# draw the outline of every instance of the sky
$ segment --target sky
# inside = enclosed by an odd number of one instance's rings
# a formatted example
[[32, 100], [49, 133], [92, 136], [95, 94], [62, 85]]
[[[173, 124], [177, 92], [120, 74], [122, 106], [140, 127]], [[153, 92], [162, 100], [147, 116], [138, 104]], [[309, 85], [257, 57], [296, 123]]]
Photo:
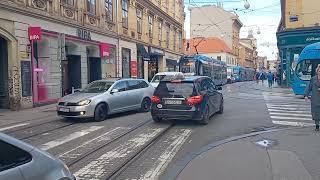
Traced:
[[[238, 15], [240, 20], [244, 25], [241, 29], [240, 34], [240, 38], [244, 38], [247, 37], [249, 31], [252, 30], [254, 36], [257, 40], [258, 47], [257, 50], [259, 56], [267, 56], [269, 60], [275, 60], [278, 51], [277, 46], [276, 32], [281, 16], [281, 11], [280, 0], [247, 0], [251, 7], [247, 10], [244, 9], [245, 0], [184, 0], [185, 4], [185, 8], [186, 18], [185, 25], [186, 37], [189, 38], [190, 36], [190, 11], [187, 9], [190, 7], [200, 7], [204, 5], [217, 4], [217, 2], [222, 2], [225, 10], [230, 11], [234, 11]], [[258, 33], [260, 29], [260, 35]], [[210, 17], [210, 15], [207, 16]]]

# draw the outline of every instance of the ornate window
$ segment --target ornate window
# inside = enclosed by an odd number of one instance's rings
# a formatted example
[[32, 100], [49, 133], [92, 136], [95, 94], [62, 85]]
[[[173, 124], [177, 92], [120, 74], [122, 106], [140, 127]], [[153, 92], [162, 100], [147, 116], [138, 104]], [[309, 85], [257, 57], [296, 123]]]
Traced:
[[64, 5], [74, 6], [74, 0], [61, 0], [61, 3]]
[[105, 0], [105, 4], [106, 16], [106, 20], [109, 21], [113, 21], [113, 0]]
[[166, 31], [166, 47], [169, 48], [170, 46], [170, 26], [171, 25], [167, 24]]
[[153, 37], [153, 15], [151, 14], [149, 14], [148, 19], [148, 23], [149, 37], [151, 40]]
[[96, 0], [87, 0], [87, 11], [92, 14], [96, 14]]
[[137, 8], [137, 12], [136, 10], [137, 16], [137, 32], [140, 34], [142, 34], [142, 20], [143, 16], [142, 9], [141, 8]]
[[128, 0], [122, 0], [122, 23], [124, 28], [128, 28]]

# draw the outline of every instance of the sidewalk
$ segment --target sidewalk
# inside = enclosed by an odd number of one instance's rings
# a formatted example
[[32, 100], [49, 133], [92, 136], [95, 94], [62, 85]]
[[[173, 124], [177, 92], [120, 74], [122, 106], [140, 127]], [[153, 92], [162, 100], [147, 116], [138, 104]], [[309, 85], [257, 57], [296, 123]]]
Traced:
[[221, 180], [320, 180], [320, 132], [315, 132], [313, 127], [307, 128], [298, 128], [274, 131], [257, 134], [235, 140], [234, 139], [227, 142], [222, 142], [222, 144], [211, 145], [211, 149], [203, 152], [190, 161], [176, 178], [180, 180], [195, 180], [193, 179], [210, 180], [214, 179]]
[[52, 105], [48, 105], [34, 108], [21, 110], [19, 111], [13, 111], [5, 109], [6, 110], [2, 109], [0, 111], [0, 127], [27, 121], [37, 120], [39, 119], [51, 117], [56, 117], [56, 104], [50, 104]]

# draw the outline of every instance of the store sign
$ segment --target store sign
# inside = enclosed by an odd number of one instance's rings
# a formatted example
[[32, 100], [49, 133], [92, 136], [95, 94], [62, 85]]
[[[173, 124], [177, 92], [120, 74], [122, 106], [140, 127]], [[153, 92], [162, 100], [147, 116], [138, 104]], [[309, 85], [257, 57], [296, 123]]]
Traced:
[[100, 56], [103, 57], [109, 57], [110, 55], [110, 45], [106, 43], [100, 43]]
[[41, 27], [30, 27], [28, 28], [29, 40], [32, 41], [40, 41], [41, 39], [42, 34], [41, 29]]
[[164, 51], [163, 50], [151, 47], [150, 48], [150, 49], [149, 53], [153, 54], [164, 55]]
[[131, 77], [137, 77], [137, 73], [138, 75], [137, 70], [137, 61], [131, 61]]
[[88, 31], [81, 29], [77, 29], [77, 35], [80, 39], [87, 40], [91, 40], [91, 33]]

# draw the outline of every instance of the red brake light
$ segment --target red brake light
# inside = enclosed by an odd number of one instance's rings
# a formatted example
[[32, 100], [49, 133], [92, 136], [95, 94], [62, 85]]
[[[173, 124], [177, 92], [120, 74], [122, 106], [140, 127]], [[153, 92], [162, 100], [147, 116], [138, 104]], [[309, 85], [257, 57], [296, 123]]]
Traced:
[[154, 103], [160, 104], [159, 103], [161, 102], [160, 98], [156, 96], [152, 96], [152, 97], [151, 101]]
[[203, 96], [199, 95], [201, 96], [196, 96], [190, 97], [186, 99], [186, 103], [189, 105], [193, 105], [200, 104], [202, 102], [203, 98]]

